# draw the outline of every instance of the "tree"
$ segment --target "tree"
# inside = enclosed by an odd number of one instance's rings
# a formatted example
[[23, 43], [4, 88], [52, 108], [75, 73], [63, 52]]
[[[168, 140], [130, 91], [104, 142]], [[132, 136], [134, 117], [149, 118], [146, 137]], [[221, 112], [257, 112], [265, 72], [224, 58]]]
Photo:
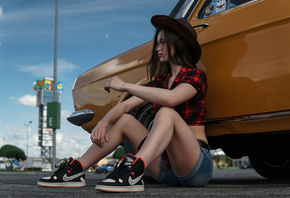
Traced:
[[23, 150], [15, 146], [11, 145], [5, 145], [1, 147], [0, 152], [0, 157], [4, 157], [8, 158], [9, 161], [11, 166], [10, 166], [12, 170], [12, 167], [14, 159], [18, 160], [16, 161], [26, 160], [27, 158]]
[[118, 148], [118, 150], [117, 148], [113, 154], [113, 158], [116, 159], [121, 159], [124, 155], [125, 154], [124, 147], [122, 146]]
[[217, 166], [219, 169], [225, 167], [223, 166], [227, 166], [231, 164], [232, 163], [232, 159], [229, 157], [225, 155], [214, 155], [213, 154], [212, 159], [216, 161], [217, 165]]

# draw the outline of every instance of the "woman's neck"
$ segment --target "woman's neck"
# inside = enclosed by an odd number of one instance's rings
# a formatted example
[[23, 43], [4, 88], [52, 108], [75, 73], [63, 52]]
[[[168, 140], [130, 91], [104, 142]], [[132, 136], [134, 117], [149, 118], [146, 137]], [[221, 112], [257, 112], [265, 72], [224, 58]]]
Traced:
[[182, 67], [182, 65], [174, 64], [175, 63], [170, 63], [171, 68], [172, 76], [173, 77], [175, 78], [178, 74]]

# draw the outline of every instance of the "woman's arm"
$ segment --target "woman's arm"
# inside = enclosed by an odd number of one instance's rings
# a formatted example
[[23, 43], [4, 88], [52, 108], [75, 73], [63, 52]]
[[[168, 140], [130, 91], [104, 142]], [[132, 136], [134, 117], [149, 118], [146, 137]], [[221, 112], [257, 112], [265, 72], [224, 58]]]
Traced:
[[186, 101], [193, 97], [197, 92], [197, 90], [191, 85], [187, 83], [182, 83], [172, 90], [142, 86], [134, 84], [128, 83], [123, 82], [120, 78], [116, 77], [112, 77], [106, 84], [105, 86], [105, 90], [109, 92], [110, 92], [110, 88], [111, 88], [117, 91], [125, 91], [148, 102], [156, 104], [163, 105], [161, 106], [173, 107]]
[[127, 113], [136, 108], [145, 105], [147, 102], [137, 97], [132, 96], [132, 97], [119, 104], [114, 107], [107, 113], [103, 119], [99, 121], [95, 128], [91, 131], [91, 141], [100, 147], [103, 147], [104, 143], [104, 141], [109, 141], [107, 134], [107, 129], [109, 125], [115, 122], [125, 113]]
[[164, 106], [170, 107], [174, 107], [192, 98], [197, 92], [197, 90], [191, 85], [187, 83], [183, 83], [179, 85], [175, 88], [171, 90], [167, 89], [149, 87], [141, 86], [133, 84], [126, 83], [123, 90], [133, 95], [141, 98], [146, 101]]

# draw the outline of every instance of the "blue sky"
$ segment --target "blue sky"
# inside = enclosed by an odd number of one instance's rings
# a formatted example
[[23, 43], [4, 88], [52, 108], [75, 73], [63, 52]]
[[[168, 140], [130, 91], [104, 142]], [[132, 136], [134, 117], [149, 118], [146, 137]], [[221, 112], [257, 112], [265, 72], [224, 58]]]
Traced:
[[[57, 130], [57, 157], [61, 158], [70, 156], [77, 157], [83, 153], [90, 145], [89, 134], [82, 129], [69, 123], [65, 118], [74, 111], [71, 90], [76, 77], [98, 64], [112, 57], [152, 39], [154, 31], [149, 19], [156, 14], [169, 14], [179, 0], [58, 0], [58, 9], [58, 81], [62, 82], [64, 90], [61, 94], [61, 129]], [[41, 148], [37, 146], [38, 132], [38, 109], [36, 105], [36, 91], [32, 91], [32, 86], [35, 81], [44, 77], [53, 77], [54, 25], [55, 0], [0, 0], [0, 74], [1, 84], [0, 89], [1, 93], [0, 102], [0, 147], [4, 144], [10, 144], [18, 146], [26, 152], [27, 127], [24, 125], [32, 121], [28, 129], [28, 156], [39, 157]]]

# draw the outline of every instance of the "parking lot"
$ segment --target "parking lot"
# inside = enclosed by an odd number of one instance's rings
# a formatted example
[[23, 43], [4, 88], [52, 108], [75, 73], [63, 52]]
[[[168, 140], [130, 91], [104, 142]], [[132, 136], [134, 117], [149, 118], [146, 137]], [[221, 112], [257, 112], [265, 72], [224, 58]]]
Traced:
[[86, 174], [86, 179], [87, 185], [83, 188], [45, 188], [36, 185], [38, 179], [43, 176], [49, 175], [49, 173], [17, 172], [0, 172], [0, 197], [69, 197], [148, 197], [225, 197], [290, 197], [290, 180], [269, 180], [260, 176], [252, 169], [242, 169], [238, 170], [215, 170], [213, 177], [205, 187], [192, 188], [178, 187], [170, 187], [156, 183], [145, 183], [145, 191], [141, 193], [113, 193], [113, 194], [98, 192], [94, 190], [95, 185], [102, 179], [105, 178], [106, 174], [98, 174], [90, 173]]

